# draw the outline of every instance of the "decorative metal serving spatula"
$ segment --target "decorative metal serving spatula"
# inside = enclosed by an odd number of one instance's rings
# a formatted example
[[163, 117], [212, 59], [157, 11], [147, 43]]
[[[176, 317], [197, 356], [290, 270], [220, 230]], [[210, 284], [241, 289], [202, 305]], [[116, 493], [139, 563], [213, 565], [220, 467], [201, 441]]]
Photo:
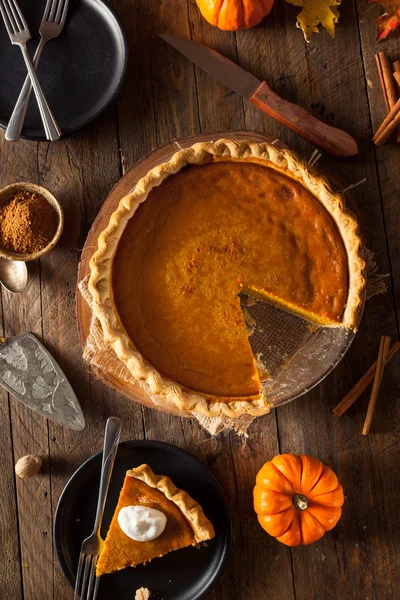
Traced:
[[54, 421], [58, 424], [74, 430], [82, 430], [85, 426], [85, 421], [77, 398], [63, 371], [47, 350], [32, 333], [26, 332], [10, 338], [0, 338], [0, 385], [27, 407], [35, 411], [46, 418]]

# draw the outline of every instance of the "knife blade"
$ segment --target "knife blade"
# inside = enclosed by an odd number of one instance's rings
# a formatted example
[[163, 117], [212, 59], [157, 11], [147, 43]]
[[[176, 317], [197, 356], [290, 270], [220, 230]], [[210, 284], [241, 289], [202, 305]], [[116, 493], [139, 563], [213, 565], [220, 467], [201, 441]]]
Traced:
[[0, 338], [0, 385], [23, 404], [47, 419], [53, 420], [58, 424], [77, 431], [84, 429], [85, 423], [82, 411], [77, 398], [65, 375], [58, 364], [39, 340], [31, 332], [26, 332], [10, 338]]
[[272, 91], [265, 81], [261, 81], [251, 74], [230, 60], [213, 50], [201, 44], [169, 34], [160, 34], [161, 38], [172, 46], [209, 74], [234, 91], [246, 98], [250, 103], [295, 132], [309, 142], [338, 158], [349, 158], [358, 154], [357, 142], [349, 134], [342, 130], [328, 125], [313, 116], [305, 109], [280, 97], [279, 95]]

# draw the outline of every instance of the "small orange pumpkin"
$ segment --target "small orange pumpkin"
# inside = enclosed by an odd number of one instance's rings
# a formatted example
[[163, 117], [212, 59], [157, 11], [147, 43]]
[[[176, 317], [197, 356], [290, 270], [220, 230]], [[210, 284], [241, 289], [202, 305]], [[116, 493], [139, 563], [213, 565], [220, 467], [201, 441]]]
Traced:
[[206, 20], [211, 24], [218, 27], [223, 30], [232, 31], [250, 28], [258, 24], [264, 17], [268, 15], [272, 8], [274, 0], [196, 0], [201, 13]]
[[318, 459], [304, 455], [284, 454], [275, 456], [270, 462], [265, 463], [257, 475], [254, 491], [254, 509], [258, 516], [258, 521], [264, 530], [279, 541], [289, 546], [306, 545], [316, 541], [335, 526], [340, 518], [344, 501], [343, 489], [333, 471]]

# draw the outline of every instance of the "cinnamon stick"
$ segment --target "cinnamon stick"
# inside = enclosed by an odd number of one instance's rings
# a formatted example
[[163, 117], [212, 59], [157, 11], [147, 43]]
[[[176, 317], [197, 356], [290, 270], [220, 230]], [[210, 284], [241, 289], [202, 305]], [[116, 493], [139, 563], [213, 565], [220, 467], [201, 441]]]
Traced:
[[388, 112], [391, 110], [398, 100], [397, 90], [392, 71], [392, 67], [385, 52], [382, 51], [375, 55], [378, 72], [384, 98]]
[[[377, 363], [377, 361], [375, 361], [348, 393], [334, 408], [332, 412], [338, 416], [342, 416], [348, 409], [370, 385], [374, 379]], [[390, 347], [385, 364], [387, 365], [400, 348], [400, 342], [396, 341]]]
[[390, 337], [386, 336], [382, 336], [381, 338], [379, 351], [373, 386], [372, 390], [362, 433], [364, 436], [369, 434], [376, 405], [383, 374], [386, 362], [390, 344]]
[[400, 98], [391, 110], [378, 129], [372, 139], [377, 146], [383, 145], [388, 138], [400, 123]]
[[[396, 104], [399, 97], [396, 82], [392, 70], [392, 66], [385, 52], [382, 51], [375, 55], [376, 62], [380, 81], [383, 95], [388, 112], [390, 112]], [[396, 135], [396, 142], [400, 142], [400, 128]], [[382, 143], [382, 146], [385, 140], [386, 142], [386, 137]]]
[[400, 95], [400, 60], [393, 62], [392, 67], [393, 75], [397, 83], [397, 90], [399, 97]]

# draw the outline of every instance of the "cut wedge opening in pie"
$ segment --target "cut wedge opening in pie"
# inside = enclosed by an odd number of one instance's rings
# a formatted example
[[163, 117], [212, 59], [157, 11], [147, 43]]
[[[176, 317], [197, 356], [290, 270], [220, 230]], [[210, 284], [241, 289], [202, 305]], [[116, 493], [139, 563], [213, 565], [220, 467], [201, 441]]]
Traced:
[[[91, 291], [102, 307], [94, 306], [106, 336], [134, 375], [145, 380], [153, 392], [162, 392], [170, 401], [175, 394], [179, 406], [193, 407], [210, 416], [224, 413], [233, 416], [244, 413], [259, 414], [268, 410], [268, 402], [263, 397], [257, 363], [250, 346], [239, 299], [240, 291], [249, 294], [322, 326], [357, 328], [365, 283], [356, 219], [344, 208], [341, 197], [331, 191], [325, 179], [315, 176], [292, 154], [264, 144], [236, 144], [222, 140], [215, 144], [199, 144], [174, 156], [170, 162], [153, 170], [121, 204], [104, 236], [99, 239], [99, 250], [92, 260]], [[108, 261], [103, 271], [102, 253]], [[111, 244], [111, 249], [104, 249], [104, 244]]]
[[[169, 477], [155, 474], [149, 466], [144, 464], [127, 472], [116, 509], [101, 553], [97, 562], [96, 573], [99, 576], [123, 569], [129, 566], [133, 567], [150, 561], [155, 558], [163, 556], [169, 552], [190, 546], [196, 546], [202, 542], [213, 538], [215, 534], [213, 526], [204, 513], [202, 507], [185, 492], [175, 487], [173, 483]], [[138, 541], [126, 535], [120, 525], [118, 517], [122, 509], [138, 506], [147, 507], [163, 513], [166, 518], [166, 524], [161, 534], [149, 541]]]

